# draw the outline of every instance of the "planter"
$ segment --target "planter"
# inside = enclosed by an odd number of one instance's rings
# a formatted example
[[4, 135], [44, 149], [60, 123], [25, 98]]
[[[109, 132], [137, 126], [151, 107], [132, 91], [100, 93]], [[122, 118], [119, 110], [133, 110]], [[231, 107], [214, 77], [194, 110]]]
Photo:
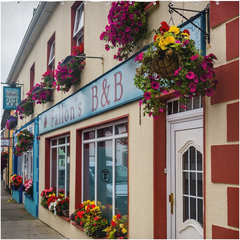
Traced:
[[102, 238], [106, 237], [106, 232], [104, 232], [102, 231], [106, 228], [99, 228], [101, 229], [97, 229], [93, 234], [93, 237], [96, 238]]
[[68, 217], [69, 217], [69, 210], [62, 210], [62, 212], [63, 216]]
[[163, 78], [172, 78], [172, 80], [175, 76], [174, 75], [176, 70], [179, 69], [180, 64], [180, 60], [178, 55], [176, 54], [172, 54], [171, 56], [167, 55], [159, 56], [159, 57], [152, 60], [152, 67], [153, 71]]

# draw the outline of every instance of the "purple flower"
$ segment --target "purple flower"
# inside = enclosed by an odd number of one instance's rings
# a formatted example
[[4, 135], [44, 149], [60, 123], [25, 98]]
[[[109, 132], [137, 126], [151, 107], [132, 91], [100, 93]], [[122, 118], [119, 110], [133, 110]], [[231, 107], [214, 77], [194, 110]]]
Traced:
[[142, 104], [142, 100], [139, 100], [139, 106], [143, 105]]
[[108, 51], [110, 50], [110, 47], [107, 43], [105, 46], [105, 50]]
[[144, 97], [146, 100], [150, 100], [151, 98], [151, 92], [146, 92], [144, 93]]
[[160, 84], [158, 82], [154, 81], [151, 83], [151, 87], [154, 89], [159, 89]]
[[188, 72], [186, 76], [188, 79], [193, 79], [195, 76], [196, 75], [192, 72]]
[[161, 108], [159, 108], [159, 112], [163, 112], [163, 109]]
[[130, 31], [130, 27], [126, 27], [125, 31], [128, 32]]
[[175, 40], [176, 43], [180, 43], [180, 41], [179, 40]]
[[189, 42], [190, 41], [186, 40], [183, 42], [183, 46], [187, 45]]
[[179, 79], [176, 83], [176, 85], [180, 87], [181, 85], [181, 81]]
[[141, 52], [140, 54], [135, 57], [135, 62], [138, 61], [142, 60], [143, 57], [143, 53]]
[[190, 92], [195, 92], [196, 90], [196, 84], [195, 84], [191, 82], [189, 86], [190, 90]]
[[152, 116], [152, 112], [150, 112], [148, 116], [151, 117]]
[[205, 74], [200, 75], [200, 79], [204, 82], [206, 81], [208, 76], [206, 75], [208, 74], [203, 73]]
[[155, 120], [159, 119], [159, 116], [157, 115], [155, 116], [153, 116], [154, 121]]
[[180, 107], [182, 108], [187, 109], [186, 106], [181, 104]]
[[205, 92], [206, 95], [208, 96], [212, 96], [213, 94], [213, 89], [212, 88], [208, 88]]
[[205, 71], [207, 67], [207, 62], [205, 61], [203, 61], [201, 65], [201, 66]]
[[102, 34], [100, 36], [100, 40], [104, 40], [103, 39], [106, 34], [106, 32], [102, 32]]
[[196, 55], [191, 57], [190, 59], [192, 60], [196, 60], [197, 59], [199, 55], [198, 54]]
[[193, 79], [195, 83], [198, 83], [198, 78], [197, 74], [195, 74], [194, 79]]
[[143, 25], [141, 21], [139, 21], [136, 23], [140, 26], [142, 26]]
[[175, 89], [174, 95], [175, 93], [175, 97], [180, 97], [181, 95], [180, 91], [176, 90]]

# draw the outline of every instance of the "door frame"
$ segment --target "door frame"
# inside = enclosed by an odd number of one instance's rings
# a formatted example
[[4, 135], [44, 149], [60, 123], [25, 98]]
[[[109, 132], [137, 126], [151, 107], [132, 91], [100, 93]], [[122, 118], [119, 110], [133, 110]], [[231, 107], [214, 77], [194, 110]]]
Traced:
[[[169, 195], [170, 195], [172, 191], [175, 199], [176, 194], [175, 189], [176, 173], [171, 176], [172, 168], [171, 163], [171, 159], [172, 153], [171, 149], [176, 149], [174, 148], [175, 144], [175, 141], [171, 141], [171, 139], [174, 139], [174, 132], [177, 130], [184, 129], [180, 125], [180, 123], [184, 123], [188, 122], [188, 128], [186, 129], [193, 129], [191, 128], [202, 127], [203, 129], [203, 108], [200, 108], [192, 110], [183, 112], [169, 115], [166, 116], [166, 137], [167, 135], [166, 144], [166, 156], [167, 178], [167, 193], [166, 197], [167, 219], [167, 238], [174, 239], [176, 235], [176, 215], [175, 203], [173, 208], [174, 214], [171, 214], [171, 209], [169, 199]], [[169, 100], [173, 101], [174, 99]], [[174, 191], [171, 190], [174, 189]], [[204, 203], [204, 198], [203, 201]]]

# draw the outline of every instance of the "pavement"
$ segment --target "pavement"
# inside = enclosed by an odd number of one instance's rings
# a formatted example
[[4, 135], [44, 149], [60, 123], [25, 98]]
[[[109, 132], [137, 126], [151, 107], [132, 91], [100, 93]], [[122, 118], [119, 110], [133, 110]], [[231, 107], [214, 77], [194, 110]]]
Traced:
[[33, 216], [24, 208], [24, 204], [18, 204], [7, 191], [3, 185], [3, 180], [1, 183], [1, 239], [67, 239], [59, 233], [38, 219]]

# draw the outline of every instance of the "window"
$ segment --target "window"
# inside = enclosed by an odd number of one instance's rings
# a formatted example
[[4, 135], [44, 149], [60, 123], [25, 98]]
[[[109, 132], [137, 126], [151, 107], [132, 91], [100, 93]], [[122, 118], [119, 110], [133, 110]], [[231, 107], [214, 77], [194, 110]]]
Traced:
[[73, 4], [72, 9], [72, 46], [79, 46], [84, 40], [84, 6], [83, 2], [79, 2], [77, 1]]
[[47, 65], [48, 66], [47, 69], [53, 71], [55, 70], [55, 33], [54, 33], [48, 42], [47, 55], [48, 57], [47, 62], [48, 60]]
[[50, 185], [56, 193], [58, 195], [59, 191], [65, 190], [63, 191], [67, 194], [65, 194], [65, 197], [69, 197], [69, 185], [70, 163], [70, 137], [68, 136], [62, 136], [58, 138], [51, 139], [50, 144], [51, 144], [50, 173]]
[[35, 75], [35, 62], [30, 69], [30, 89], [32, 89], [34, 85]]
[[25, 153], [23, 153], [22, 162], [21, 160], [22, 165], [21, 170], [21, 174], [23, 183], [23, 185], [26, 180], [33, 180], [33, 151], [31, 150]]
[[191, 146], [182, 156], [183, 172], [183, 222], [189, 219], [194, 219], [202, 225], [203, 225], [203, 177], [202, 158], [202, 154], [195, 148]]
[[128, 135], [127, 122], [119, 122], [115, 124], [108, 125], [85, 131], [83, 131], [82, 138], [82, 147], [83, 151], [82, 162], [82, 201], [90, 200], [94, 200], [104, 206], [103, 214], [103, 218], [107, 218], [110, 223], [112, 216], [119, 213], [123, 216], [128, 214]]

